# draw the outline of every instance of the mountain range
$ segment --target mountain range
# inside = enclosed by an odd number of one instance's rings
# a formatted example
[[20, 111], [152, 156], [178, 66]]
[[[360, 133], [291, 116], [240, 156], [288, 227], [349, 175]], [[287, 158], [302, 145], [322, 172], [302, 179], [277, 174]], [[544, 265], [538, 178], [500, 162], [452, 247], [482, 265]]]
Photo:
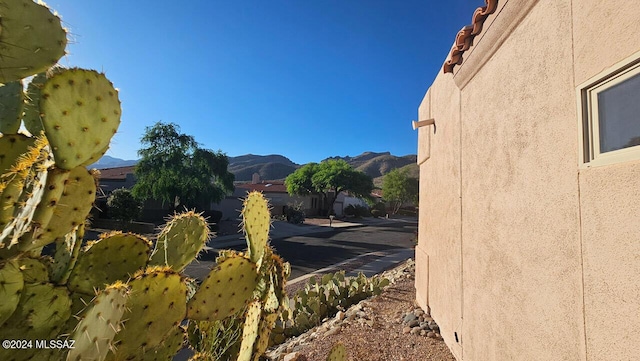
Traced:
[[[256, 155], [248, 154], [235, 157], [229, 157], [229, 163], [228, 170], [235, 175], [235, 179], [242, 182], [251, 181], [254, 173], [259, 174], [261, 180], [281, 180], [302, 166], [281, 155]], [[381, 185], [383, 175], [396, 168], [406, 168], [412, 177], [419, 178], [419, 171], [416, 163], [417, 155], [394, 156], [389, 152], [365, 152], [357, 156], [331, 157], [326, 159], [340, 159], [345, 161], [355, 169], [359, 170], [372, 177], [377, 186]], [[138, 160], [124, 160], [108, 156], [104, 156], [97, 162], [89, 167], [101, 169], [135, 165]]]

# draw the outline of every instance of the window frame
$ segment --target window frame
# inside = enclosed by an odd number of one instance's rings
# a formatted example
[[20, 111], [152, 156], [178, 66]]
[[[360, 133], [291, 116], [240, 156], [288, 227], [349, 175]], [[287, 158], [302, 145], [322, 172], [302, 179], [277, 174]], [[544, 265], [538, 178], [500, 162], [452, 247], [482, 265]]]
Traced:
[[600, 153], [599, 111], [597, 98], [598, 94], [635, 76], [640, 75], [640, 51], [628, 58], [603, 71], [579, 86], [577, 90], [579, 127], [580, 167], [586, 168], [625, 162], [635, 160], [640, 160], [640, 145], [606, 152]]

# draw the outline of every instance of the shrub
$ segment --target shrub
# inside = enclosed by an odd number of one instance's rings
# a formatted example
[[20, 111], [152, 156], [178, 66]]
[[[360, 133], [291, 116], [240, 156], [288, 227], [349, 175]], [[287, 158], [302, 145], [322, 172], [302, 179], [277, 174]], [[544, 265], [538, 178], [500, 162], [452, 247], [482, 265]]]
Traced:
[[381, 211], [377, 209], [375, 209], [371, 211], [371, 215], [375, 218], [378, 218], [383, 216], [387, 213], [384, 213]]
[[134, 198], [130, 190], [125, 188], [113, 190], [107, 200], [107, 204], [111, 218], [127, 223], [132, 221], [140, 216], [142, 209], [141, 202]]
[[302, 208], [302, 202], [298, 203], [288, 203], [286, 210], [286, 218], [289, 223], [296, 224], [300, 224], [304, 223], [305, 219], [305, 214]]
[[348, 205], [344, 210], [344, 214], [348, 216], [359, 217], [366, 217], [370, 216], [370, 213], [369, 208], [366, 207], [361, 205]]

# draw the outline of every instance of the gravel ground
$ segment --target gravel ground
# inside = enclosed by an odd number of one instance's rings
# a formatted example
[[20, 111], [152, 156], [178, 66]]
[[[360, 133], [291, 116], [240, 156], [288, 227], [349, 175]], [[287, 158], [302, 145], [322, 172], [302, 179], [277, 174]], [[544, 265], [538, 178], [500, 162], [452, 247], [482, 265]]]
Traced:
[[291, 360], [302, 361], [325, 361], [331, 347], [341, 341], [347, 348], [348, 360], [395, 361], [456, 361], [441, 338], [432, 338], [403, 332], [402, 318], [406, 314], [415, 310], [414, 266], [406, 267], [405, 263], [397, 268], [405, 268], [402, 272], [389, 271], [385, 273], [396, 277], [393, 284], [386, 289], [381, 295], [365, 301], [358, 306], [363, 314], [355, 319], [342, 321], [338, 326], [328, 327], [321, 326], [298, 338], [306, 338], [306, 341], [294, 342], [284, 346], [286, 350], [274, 359], [282, 360], [288, 353]]

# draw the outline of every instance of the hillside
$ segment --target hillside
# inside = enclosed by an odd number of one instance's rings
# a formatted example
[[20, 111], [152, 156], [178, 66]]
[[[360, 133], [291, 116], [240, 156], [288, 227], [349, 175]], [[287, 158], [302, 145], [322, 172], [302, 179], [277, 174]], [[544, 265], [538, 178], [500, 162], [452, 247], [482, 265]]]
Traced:
[[229, 157], [229, 165], [228, 170], [235, 175], [235, 181], [251, 181], [253, 173], [258, 173], [263, 180], [276, 180], [283, 179], [296, 170], [299, 166], [284, 156], [278, 155], [269, 155], [265, 156], [248, 154], [236, 157]]
[[[301, 166], [282, 155], [255, 155], [249, 154], [235, 157], [229, 157], [229, 165], [228, 170], [235, 175], [236, 181], [244, 182], [251, 181], [253, 173], [258, 173], [261, 180], [282, 180]], [[387, 152], [378, 153], [372, 152], [365, 152], [358, 156], [332, 157], [326, 159], [340, 159], [344, 160], [356, 169], [361, 171], [370, 176], [374, 179], [374, 183], [379, 187], [382, 183], [382, 177], [391, 170], [397, 168], [407, 168], [412, 176], [418, 177], [419, 172], [416, 163], [416, 155], [395, 156]], [[91, 166], [100, 169], [126, 166], [135, 164], [137, 160], [124, 160], [104, 155], [100, 160]]]
[[[378, 153], [370, 152], [366, 152], [356, 157], [332, 157], [327, 159], [340, 159], [344, 160], [357, 170], [361, 171], [373, 178], [375, 184], [377, 178], [380, 178], [393, 169], [407, 167], [410, 169], [410, 175], [417, 175], [417, 167], [416, 163], [417, 159], [416, 155], [395, 156], [390, 154], [389, 152]], [[411, 167], [411, 165], [415, 165], [415, 167]]]

